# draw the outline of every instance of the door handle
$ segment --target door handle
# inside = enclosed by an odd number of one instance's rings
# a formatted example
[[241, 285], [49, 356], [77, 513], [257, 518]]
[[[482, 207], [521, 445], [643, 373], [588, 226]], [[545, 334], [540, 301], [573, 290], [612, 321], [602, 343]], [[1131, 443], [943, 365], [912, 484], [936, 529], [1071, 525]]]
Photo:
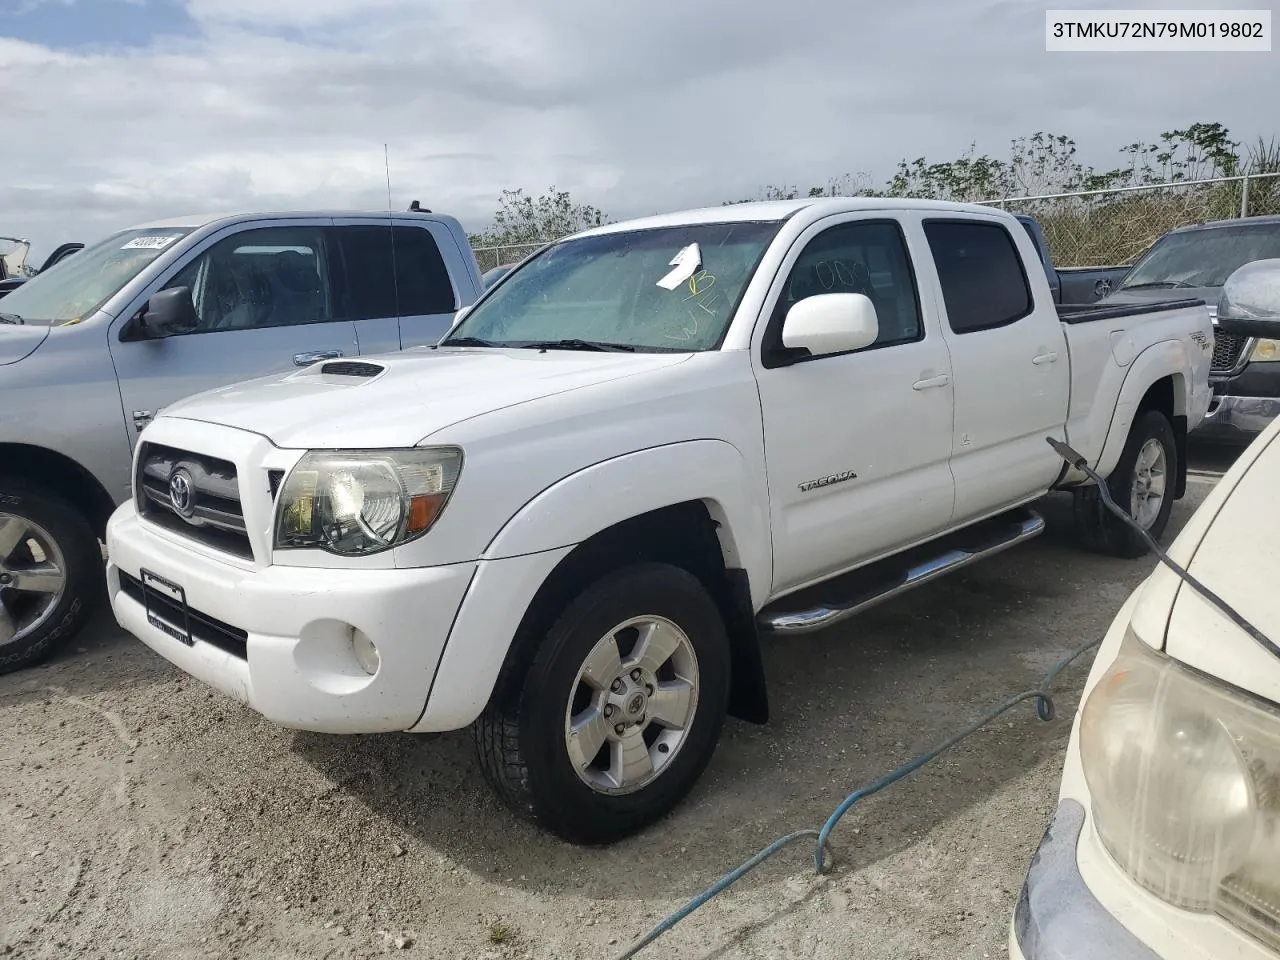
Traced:
[[918, 380], [913, 385], [913, 389], [917, 391], [938, 387], [946, 386], [950, 381], [950, 377], [944, 374], [930, 378]]
[[295, 354], [292, 360], [296, 366], [303, 367], [308, 366], [316, 362], [324, 360], [337, 359], [344, 355], [342, 351], [338, 350], [330, 350], [326, 351], [314, 351]]
[[1054, 352], [1040, 354], [1033, 358], [1032, 362], [1037, 365], [1041, 365], [1054, 362], [1058, 359], [1058, 353]]

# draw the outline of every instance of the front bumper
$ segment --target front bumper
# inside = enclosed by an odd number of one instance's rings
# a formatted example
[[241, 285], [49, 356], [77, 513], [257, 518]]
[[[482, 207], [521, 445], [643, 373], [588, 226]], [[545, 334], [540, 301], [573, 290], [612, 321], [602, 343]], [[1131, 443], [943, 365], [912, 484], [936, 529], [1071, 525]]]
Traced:
[[1033, 859], [1016, 907], [1009, 938], [1009, 949], [1012, 960], [1157, 960], [1158, 956], [1115, 918], [1097, 899], [1086, 884], [1077, 866], [1076, 850], [1086, 817], [1084, 807], [1075, 799], [1065, 798], [1061, 802]]
[[[473, 563], [411, 569], [331, 569], [270, 566], [256, 569], [219, 560], [179, 542], [139, 518], [131, 501], [115, 511], [107, 528], [109, 597], [116, 618], [125, 629], [187, 673], [244, 703], [279, 725], [331, 733], [369, 733], [407, 730], [419, 721], [456, 615], [479, 564]], [[143, 569], [154, 572], [184, 589], [194, 640], [189, 646], [170, 632], [185, 632], [179, 605], [166, 605], [152, 593], [150, 618], [139, 587]], [[376, 646], [381, 661], [373, 677], [362, 669], [351, 645], [352, 627], [364, 633]]]
[[1248, 441], [1263, 431], [1280, 413], [1280, 398], [1223, 395], [1215, 397], [1205, 417], [1192, 433], [1197, 439]]

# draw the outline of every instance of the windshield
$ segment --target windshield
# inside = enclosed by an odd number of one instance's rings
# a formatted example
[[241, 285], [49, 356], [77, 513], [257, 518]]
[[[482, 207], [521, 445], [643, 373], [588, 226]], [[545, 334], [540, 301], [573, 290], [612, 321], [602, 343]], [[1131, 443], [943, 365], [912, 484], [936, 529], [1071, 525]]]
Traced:
[[0, 314], [11, 323], [68, 325], [80, 321], [94, 312], [175, 242], [192, 231], [188, 228], [132, 229], [118, 233], [95, 245], [86, 248], [33, 277], [5, 297], [0, 305]]
[[588, 236], [556, 244], [523, 264], [474, 307], [441, 345], [535, 346], [560, 341], [616, 345], [639, 351], [703, 351], [717, 348], [747, 283], [781, 223], [772, 221], [689, 225]]
[[1280, 257], [1280, 222], [1233, 227], [1217, 227], [1167, 235], [1155, 244], [1149, 252], [1125, 278], [1119, 289], [1147, 286], [1190, 287], [1220, 287], [1235, 270], [1246, 263], [1261, 259]]

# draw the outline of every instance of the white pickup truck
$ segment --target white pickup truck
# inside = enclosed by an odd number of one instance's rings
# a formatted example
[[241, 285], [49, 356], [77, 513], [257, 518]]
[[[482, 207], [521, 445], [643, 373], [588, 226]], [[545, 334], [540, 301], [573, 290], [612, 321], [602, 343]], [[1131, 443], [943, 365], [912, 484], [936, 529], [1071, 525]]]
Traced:
[[1199, 300], [1057, 313], [1030, 238], [1012, 216], [988, 207], [891, 199], [819, 199], [719, 207], [599, 227], [548, 246], [495, 283], [435, 347], [336, 362], [216, 390], [171, 406], [143, 431], [134, 459], [134, 495], [108, 522], [108, 588], [118, 622], [179, 667], [284, 726], [336, 733], [474, 729], [481, 765], [514, 809], [573, 843], [607, 843], [655, 821], [686, 795], [712, 756], [726, 715], [764, 723], [768, 711], [758, 638], [820, 629], [879, 600], [1041, 533], [1044, 521], [1027, 506], [1056, 488], [1076, 488], [1078, 522], [1092, 546], [1131, 557], [1141, 549], [1045, 441], [1066, 438], [1156, 536], [1185, 485], [1184, 440], [1209, 405], [1210, 315]]

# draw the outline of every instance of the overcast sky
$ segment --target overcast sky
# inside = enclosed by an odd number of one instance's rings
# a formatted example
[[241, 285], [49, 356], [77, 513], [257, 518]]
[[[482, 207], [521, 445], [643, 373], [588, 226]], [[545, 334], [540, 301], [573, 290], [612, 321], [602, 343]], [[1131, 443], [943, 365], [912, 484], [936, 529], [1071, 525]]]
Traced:
[[[485, 227], [505, 186], [540, 193], [552, 184], [619, 217], [749, 196], [763, 183], [811, 185], [848, 171], [886, 180], [900, 157], [950, 160], [975, 140], [979, 150], [1005, 156], [1010, 138], [1043, 130], [1075, 137], [1084, 160], [1110, 166], [1120, 145], [1197, 121], [1222, 121], [1240, 141], [1280, 133], [1274, 94], [1280, 80], [1280, 54], [1052, 54], [1044, 52], [1044, 3], [1021, 0], [784, 0], [644, 0], [638, 3], [565, 0], [0, 0], [0, 235], [27, 235], [41, 253], [66, 240], [92, 241], [107, 232], [155, 217], [228, 210], [387, 206], [382, 144], [390, 145], [393, 205], [401, 210], [412, 200], [459, 217], [470, 230]], [[1093, 2], [1088, 7], [1167, 6], [1156, 4]], [[1198, 0], [1199, 8], [1249, 6]]]

